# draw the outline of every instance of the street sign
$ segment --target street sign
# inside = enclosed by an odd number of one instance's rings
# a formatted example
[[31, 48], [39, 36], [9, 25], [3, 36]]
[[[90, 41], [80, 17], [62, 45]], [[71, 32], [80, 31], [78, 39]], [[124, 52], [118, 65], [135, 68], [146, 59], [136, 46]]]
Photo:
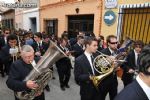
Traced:
[[118, 4], [118, 0], [105, 0], [105, 7], [108, 8], [116, 8]]
[[111, 25], [115, 22], [116, 18], [116, 17], [115, 13], [111, 10], [109, 10], [105, 12], [104, 17], [104, 22], [108, 25], [110, 26]]

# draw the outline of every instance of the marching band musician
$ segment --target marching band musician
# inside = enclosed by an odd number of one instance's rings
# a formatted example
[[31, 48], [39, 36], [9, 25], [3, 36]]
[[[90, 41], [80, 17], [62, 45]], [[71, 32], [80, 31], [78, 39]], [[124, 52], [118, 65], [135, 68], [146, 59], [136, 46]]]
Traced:
[[78, 34], [77, 38], [77, 42], [74, 46], [73, 44], [73, 50], [75, 51], [74, 54], [75, 59], [76, 58], [84, 53], [83, 47], [84, 43], [84, 37], [83, 36], [79, 36]]
[[123, 73], [122, 78], [124, 86], [126, 86], [133, 81], [133, 77], [136, 72], [136, 69], [138, 69], [138, 65], [137, 67], [138, 63], [137, 64], [138, 59], [138, 55], [139, 55], [141, 51], [143, 46], [143, 42], [139, 40], [135, 41], [134, 45], [134, 49], [130, 51], [126, 58], [126, 62], [124, 63], [122, 69], [123, 67]]
[[[60, 86], [61, 90], [63, 90], [64, 92], [65, 88], [70, 88], [69, 84], [68, 84], [70, 79], [71, 73], [71, 69], [72, 67], [70, 59], [67, 57], [64, 57], [60, 59], [56, 62], [56, 65], [59, 77]], [[61, 38], [59, 42], [60, 42], [58, 45], [59, 48], [68, 56], [71, 54], [71, 53], [67, 47], [66, 48], [68, 40], [67, 38]]]
[[150, 45], [146, 45], [143, 49], [139, 56], [138, 62], [139, 62], [138, 68], [139, 72], [138, 75], [134, 81], [127, 86], [118, 94], [114, 100], [150, 100]]
[[10, 30], [9, 29], [5, 29], [3, 34], [2, 35], [1, 37], [0, 35], [0, 49], [7, 44], [7, 38], [10, 34]]
[[6, 45], [3, 47], [2, 48], [0, 52], [0, 60], [5, 66], [5, 71], [8, 76], [9, 72], [10, 66], [13, 61], [17, 60], [17, 55], [18, 57], [17, 52], [18, 54], [17, 41], [18, 39], [16, 35], [14, 34], [10, 34], [7, 38], [7, 45]]
[[[1, 50], [3, 46], [7, 45], [7, 37], [10, 33], [10, 30], [9, 29], [5, 29], [4, 32], [0, 37], [0, 50]], [[5, 72], [4, 67], [5, 67], [1, 61], [0, 62], [0, 70], [3, 78], [5, 76]]]
[[75, 59], [75, 68], [74, 70], [75, 80], [80, 86], [80, 92], [81, 100], [101, 100], [101, 95], [100, 91], [97, 90], [92, 81], [92, 78], [90, 77], [94, 76], [98, 75], [98, 74], [94, 68], [93, 65], [93, 61], [94, 57], [93, 53], [96, 53], [97, 47], [98, 49], [98, 44], [96, 38], [92, 37], [86, 37], [85, 40], [85, 49], [84, 53]]
[[[39, 32], [38, 32], [34, 34], [34, 41], [35, 41], [32, 45], [33, 48], [35, 52], [35, 56], [39, 56], [39, 57], [43, 56], [47, 49], [48, 49], [49, 45], [48, 43], [43, 42], [42, 38], [42, 34]], [[45, 89], [49, 92], [50, 90], [49, 85], [46, 85]]]
[[34, 47], [35, 55], [38, 56], [43, 56], [46, 51], [47, 50], [49, 46], [48, 43], [43, 42], [42, 38], [42, 34], [39, 32], [38, 32], [34, 34], [34, 39], [35, 41], [32, 45], [33, 49]]
[[[109, 93], [110, 100], [114, 100], [114, 98], [117, 94], [117, 90], [118, 84], [117, 77], [116, 73], [112, 73], [104, 79], [102, 81], [100, 85], [100, 89], [102, 92], [101, 91], [102, 95], [102, 99], [100, 100], [105, 100], [107, 93]], [[118, 45], [117, 38], [117, 37], [113, 35], [109, 35], [108, 37], [107, 35], [107, 40], [106, 40], [108, 47], [102, 50], [101, 52], [109, 56], [114, 56], [114, 58], [117, 54], [116, 55], [117, 47], [117, 43]]]
[[[25, 78], [30, 72], [33, 68], [34, 65], [38, 62], [39, 58], [35, 57], [34, 59], [34, 50], [31, 46], [27, 45], [24, 45], [21, 49], [21, 59], [18, 60], [12, 63], [9, 76], [7, 81], [6, 83], [8, 87], [9, 88], [13, 90], [14, 92], [29, 91], [31, 90], [29, 89], [35, 89], [39, 86], [35, 83], [36, 82], [31, 80], [25, 81], [23, 81]], [[44, 93], [43, 91], [42, 93], [38, 93], [37, 95], [38, 96], [33, 99], [34, 100], [45, 100]], [[15, 95], [15, 100], [20, 100], [16, 97]]]

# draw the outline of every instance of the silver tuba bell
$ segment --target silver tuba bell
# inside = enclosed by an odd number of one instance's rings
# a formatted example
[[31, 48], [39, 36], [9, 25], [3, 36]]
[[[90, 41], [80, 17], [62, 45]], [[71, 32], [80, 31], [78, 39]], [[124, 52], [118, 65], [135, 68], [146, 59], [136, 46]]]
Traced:
[[54, 42], [50, 41], [50, 45], [48, 49], [45, 54], [44, 54], [40, 60], [37, 64], [38, 65], [33, 66], [33, 69], [24, 80], [24, 81], [31, 80], [35, 81], [38, 85], [38, 88], [34, 89], [29, 90], [31, 91], [26, 91], [16, 92], [15, 94], [18, 99], [23, 100], [30, 100], [34, 99], [37, 93], [41, 93], [45, 87], [48, 83], [49, 81], [52, 77], [52, 71], [50, 69], [51, 66], [58, 60], [64, 57], [67, 57], [65, 53], [57, 46], [56, 45]]

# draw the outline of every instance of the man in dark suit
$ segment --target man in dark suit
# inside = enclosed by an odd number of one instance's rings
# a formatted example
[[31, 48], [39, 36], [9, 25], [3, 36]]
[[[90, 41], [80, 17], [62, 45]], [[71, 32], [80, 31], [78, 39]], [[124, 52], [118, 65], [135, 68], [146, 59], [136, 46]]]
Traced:
[[76, 58], [84, 53], [83, 47], [84, 43], [84, 37], [82, 36], [78, 36], [77, 39], [77, 43], [73, 46], [74, 56]]
[[[0, 37], [0, 51], [2, 48], [3, 47], [6, 45], [7, 45], [7, 37], [10, 33], [10, 30], [9, 29], [5, 29], [4, 32]], [[4, 67], [3, 63], [0, 61], [0, 70], [3, 78], [5, 76]]]
[[48, 43], [43, 42], [42, 38], [42, 34], [39, 32], [38, 32], [34, 34], [34, 39], [35, 41], [32, 45], [33, 49], [34, 47], [35, 55], [38, 56], [43, 56], [47, 49], [48, 49], [49, 45]]
[[135, 74], [137, 69], [138, 69], [138, 65], [137, 67], [138, 63], [137, 64], [138, 59], [138, 55], [139, 55], [141, 51], [143, 46], [143, 42], [139, 40], [137, 41], [135, 41], [134, 45], [134, 49], [130, 51], [126, 58], [126, 62], [124, 63], [122, 67], [123, 69], [123, 73], [122, 78], [124, 85], [125, 86], [126, 86], [133, 81], [134, 75]]
[[[26, 77], [30, 72], [30, 70], [31, 72], [33, 68], [39, 59], [35, 59], [34, 56], [34, 51], [32, 47], [28, 45], [24, 45], [22, 48], [21, 53], [21, 58], [23, 59], [20, 59], [14, 62], [11, 66], [10, 74], [9, 75], [8, 79], [6, 83], [8, 87], [9, 88], [13, 90], [14, 92], [29, 91], [32, 89], [35, 89], [39, 86], [34, 82], [36, 81], [30, 80], [24, 81], [24, 80]], [[45, 100], [44, 93], [44, 92], [40, 93], [37, 93], [37, 96], [32, 100]], [[16, 97], [15, 95], [15, 100], [20, 100], [16, 98]]]
[[[56, 65], [59, 77], [60, 86], [61, 90], [63, 90], [64, 92], [65, 88], [69, 88], [70, 86], [68, 84], [70, 79], [71, 73], [71, 69], [72, 67], [70, 59], [68, 57], [64, 57], [60, 59], [56, 62]], [[59, 42], [58, 46], [65, 54], [69, 56], [70, 52], [68, 48], [66, 47], [67, 45], [68, 39], [64, 38], [61, 38], [60, 40], [60, 44]]]
[[130, 84], [123, 89], [116, 97], [114, 100], [150, 100], [150, 45], [146, 45], [143, 49], [140, 55], [139, 56], [139, 60], [138, 58], [139, 66], [138, 64], [139, 69], [139, 73], [135, 80]]
[[81, 100], [101, 100], [100, 97], [101, 93], [97, 90], [93, 83], [92, 78], [92, 76], [98, 75], [98, 74], [94, 68], [93, 65], [93, 53], [95, 53], [98, 47], [98, 45], [96, 44], [98, 44], [96, 39], [92, 37], [87, 37], [85, 40], [85, 52], [81, 55], [75, 59], [75, 67], [74, 71], [75, 79], [80, 85], [80, 90]]
[[[42, 38], [42, 34], [39, 32], [38, 32], [34, 34], [34, 39], [35, 41], [32, 45], [33, 48], [35, 52], [35, 56], [43, 56], [47, 49], [48, 49], [49, 45], [48, 43], [43, 42]], [[49, 85], [46, 85], [45, 89], [48, 91], [50, 91]]]
[[8, 36], [7, 39], [7, 44], [3, 47], [2, 48], [0, 52], [0, 60], [3, 65], [4, 63], [5, 69], [4, 70], [8, 76], [9, 72], [11, 63], [17, 59], [17, 48], [18, 50], [17, 45], [17, 39], [18, 39], [16, 35], [14, 34], [12, 34]]
[[9, 29], [5, 29], [4, 32], [0, 37], [0, 49], [7, 44], [7, 37], [10, 33], [10, 30]]
[[[111, 73], [110, 75], [103, 79], [100, 85], [100, 91], [102, 91], [102, 99], [100, 100], [105, 100], [105, 98], [108, 92], [109, 94], [110, 100], [113, 100], [116, 95], [117, 95], [117, 88], [118, 84], [117, 77], [116, 73]], [[114, 56], [115, 58], [116, 54], [118, 41], [117, 43], [117, 37], [113, 35], [109, 35], [108, 37], [107, 35], [107, 41], [106, 39], [108, 47], [107, 48], [102, 50], [102, 54], [103, 53], [110, 56]]]

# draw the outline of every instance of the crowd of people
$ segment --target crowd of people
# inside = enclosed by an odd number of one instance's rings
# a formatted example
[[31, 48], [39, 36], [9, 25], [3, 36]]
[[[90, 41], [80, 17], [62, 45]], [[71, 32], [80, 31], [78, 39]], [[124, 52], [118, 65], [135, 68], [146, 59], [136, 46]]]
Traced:
[[[9, 88], [15, 92], [13, 93], [24, 91], [30, 91], [36, 89], [38, 85], [35, 80], [31, 80], [23, 81], [26, 77], [34, 68], [38, 62], [42, 57], [45, 53], [51, 44], [50, 41], [53, 41], [57, 46], [59, 48], [64, 52], [66, 56], [62, 58], [55, 62], [55, 66], [56, 66], [59, 78], [60, 88], [63, 91], [68, 88], [70, 88], [69, 82], [71, 75], [71, 69], [75, 70], [74, 71], [75, 81], [78, 86], [80, 86], [80, 92], [81, 100], [105, 100], [108, 93], [110, 100], [150, 100], [150, 61], [149, 57], [150, 51], [150, 45], [146, 45], [144, 48], [144, 43], [140, 40], [132, 41], [132, 44], [128, 45], [127, 43], [123, 48], [115, 35], [108, 35], [105, 42], [104, 38], [101, 34], [97, 37], [92, 33], [87, 34], [83, 32], [79, 32], [76, 37], [68, 38], [68, 32], [64, 31], [59, 39], [55, 34], [47, 34], [44, 32], [39, 32], [33, 33], [30, 29], [30, 31], [19, 30], [12, 33], [9, 29], [4, 29], [0, 37], [0, 71], [2, 77], [8, 76], [6, 83]], [[108, 75], [101, 80], [100, 84], [96, 87], [93, 82], [93, 76], [99, 76], [105, 73], [99, 73], [93, 64], [95, 58], [99, 55], [107, 55], [112, 61], [112, 65], [118, 61], [124, 61], [120, 64], [117, 64], [114, 69], [113, 72]], [[119, 68], [123, 69], [123, 74], [121, 78], [124, 84], [124, 88], [119, 94], [117, 89], [118, 85], [117, 74], [117, 69]], [[32, 100], [45, 100], [44, 91], [36, 94], [35, 98]], [[120, 60], [117, 56], [123, 53], [124, 58]], [[76, 59], [73, 65], [70, 57], [70, 56]], [[50, 91], [50, 88], [47, 84], [45, 88], [48, 91]], [[15, 100], [20, 100], [16, 96], [15, 94]], [[53, 66], [48, 67], [53, 71]], [[54, 75], [52, 79], [55, 79]]]

